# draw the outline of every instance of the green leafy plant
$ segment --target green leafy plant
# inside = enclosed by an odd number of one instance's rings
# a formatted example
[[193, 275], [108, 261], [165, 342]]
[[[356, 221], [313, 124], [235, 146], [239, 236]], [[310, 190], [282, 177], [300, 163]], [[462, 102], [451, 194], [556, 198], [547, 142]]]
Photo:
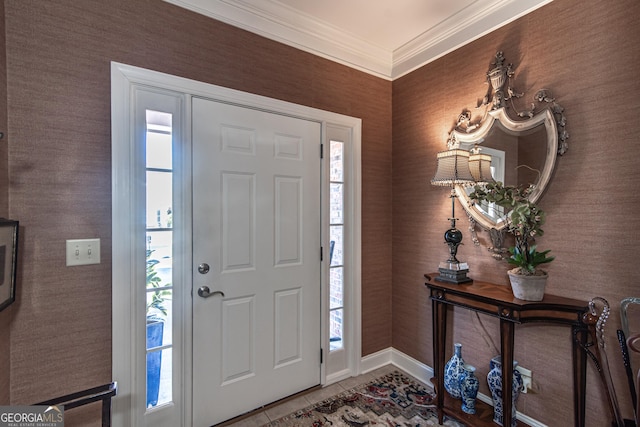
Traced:
[[156, 270], [156, 266], [159, 262], [158, 260], [150, 258], [154, 250], [146, 250], [146, 281], [147, 289], [152, 288], [157, 289], [153, 292], [151, 292], [151, 300], [147, 298], [146, 311], [148, 319], [160, 320], [167, 316], [167, 308], [164, 306], [166, 301], [171, 298], [171, 291], [164, 288], [168, 285], [161, 285], [162, 280], [159, 276]]
[[477, 185], [469, 196], [474, 202], [486, 202], [493, 203], [504, 208], [506, 212], [506, 230], [515, 236], [515, 246], [508, 249], [512, 256], [507, 260], [510, 264], [514, 265], [519, 269], [518, 274], [531, 275], [541, 274], [537, 266], [553, 261], [556, 257], [548, 256], [550, 250], [538, 252], [535, 239], [543, 235], [542, 225], [544, 225], [546, 217], [545, 212], [528, 199], [533, 187], [526, 187], [504, 186], [502, 182], [496, 182], [481, 186]]

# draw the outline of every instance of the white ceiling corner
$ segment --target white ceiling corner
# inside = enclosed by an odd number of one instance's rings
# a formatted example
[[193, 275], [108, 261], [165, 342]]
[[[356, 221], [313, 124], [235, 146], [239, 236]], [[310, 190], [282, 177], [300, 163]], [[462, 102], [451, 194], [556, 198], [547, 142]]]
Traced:
[[329, 0], [198, 0], [163, 0], [168, 2], [265, 37], [380, 77], [391, 80], [402, 76], [554, 0], [393, 0]]

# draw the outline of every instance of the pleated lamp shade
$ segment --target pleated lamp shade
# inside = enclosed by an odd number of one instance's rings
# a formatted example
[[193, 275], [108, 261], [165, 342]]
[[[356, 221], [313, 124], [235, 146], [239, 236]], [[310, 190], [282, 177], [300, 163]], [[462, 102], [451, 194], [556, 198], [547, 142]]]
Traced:
[[469, 166], [470, 172], [473, 177], [474, 181], [479, 184], [484, 184], [494, 182], [491, 172], [491, 156], [486, 154], [471, 154], [469, 157]]
[[443, 186], [466, 185], [470, 185], [474, 183], [474, 178], [471, 174], [469, 167], [469, 158], [470, 154], [468, 151], [460, 149], [453, 149], [437, 153], [437, 168], [435, 176], [431, 181], [431, 185]]

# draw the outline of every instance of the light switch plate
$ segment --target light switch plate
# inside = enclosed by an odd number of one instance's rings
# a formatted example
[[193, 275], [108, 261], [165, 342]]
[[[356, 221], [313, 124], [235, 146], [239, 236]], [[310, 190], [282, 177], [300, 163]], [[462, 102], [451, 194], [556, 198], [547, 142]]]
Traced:
[[100, 264], [100, 238], [95, 239], [78, 239], [66, 240], [66, 265], [71, 266], [95, 264]]

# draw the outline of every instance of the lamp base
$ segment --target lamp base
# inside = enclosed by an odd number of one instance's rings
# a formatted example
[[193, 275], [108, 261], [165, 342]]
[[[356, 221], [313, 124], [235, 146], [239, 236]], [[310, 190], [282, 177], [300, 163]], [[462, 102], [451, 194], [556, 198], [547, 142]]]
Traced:
[[445, 282], [459, 284], [465, 283], [469, 283], [474, 281], [470, 278], [466, 276], [469, 271], [467, 263], [457, 263], [445, 261], [440, 263], [439, 268], [439, 276], [435, 277], [435, 280]]

